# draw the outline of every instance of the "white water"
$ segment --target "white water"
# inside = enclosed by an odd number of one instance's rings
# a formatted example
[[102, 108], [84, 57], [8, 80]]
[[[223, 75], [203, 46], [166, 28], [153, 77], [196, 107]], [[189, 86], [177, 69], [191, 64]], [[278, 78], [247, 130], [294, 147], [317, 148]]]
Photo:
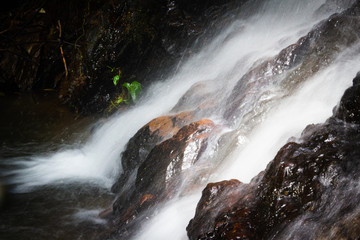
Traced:
[[48, 155], [17, 161], [23, 168], [13, 172], [17, 177], [13, 179], [13, 183], [19, 184], [17, 191], [30, 191], [32, 187], [67, 181], [91, 181], [109, 188], [120, 171], [119, 156], [128, 141], [141, 127], [154, 118], [167, 113], [176, 104], [178, 100], [194, 83], [211, 79], [216, 79], [223, 82], [223, 87], [234, 85], [239, 78], [256, 60], [266, 58], [277, 54], [281, 49], [294, 42], [303, 34], [307, 32], [321, 17], [312, 18], [312, 10], [317, 8], [325, 1], [303, 1], [295, 4], [284, 1], [273, 0], [275, 3], [267, 4], [260, 11], [261, 15], [255, 15], [246, 21], [236, 21], [209, 45], [205, 46], [203, 51], [186, 62], [173, 77], [163, 82], [155, 84], [148, 90], [146, 95], [136, 107], [112, 119], [99, 129], [83, 148], [66, 150], [49, 156]]
[[346, 88], [352, 86], [352, 80], [356, 74], [360, 61], [359, 55], [355, 56], [351, 56], [351, 52], [358, 51], [360, 46], [355, 46], [354, 48], [339, 56], [335, 62], [323, 71], [309, 79], [305, 85], [290, 97], [284, 100], [269, 113], [265, 121], [253, 131], [244, 144], [246, 147], [234, 152], [231, 157], [232, 164], [226, 165], [226, 169], [217, 176], [213, 181], [234, 178], [246, 183], [266, 167], [267, 163], [272, 160], [277, 152], [287, 141], [291, 137], [298, 138], [308, 124], [317, 123], [321, 123], [331, 116], [333, 108], [337, 105]]
[[[65, 150], [55, 154], [16, 161], [23, 167], [13, 172], [17, 175], [12, 182], [18, 184], [17, 191], [30, 191], [35, 187], [61, 182], [76, 181], [90, 181], [109, 188], [120, 171], [119, 157], [129, 139], [145, 124], [154, 118], [168, 113], [181, 97], [194, 83], [209, 80], [221, 81], [226, 99], [228, 91], [255, 62], [272, 57], [307, 33], [315, 24], [329, 15], [312, 15], [324, 1], [286, 1], [274, 0], [259, 9], [259, 13], [246, 20], [238, 20], [232, 23], [212, 42], [205, 46], [201, 53], [187, 60], [172, 77], [151, 87], [136, 107], [111, 119], [98, 129], [86, 145], [79, 149]], [[322, 122], [331, 115], [332, 108], [336, 105], [345, 89], [350, 85], [360, 63], [358, 56], [349, 56], [345, 54], [337, 59], [333, 64], [310, 79], [290, 97], [281, 102], [263, 117], [264, 121], [252, 131], [250, 135], [242, 137], [246, 140], [225, 159], [229, 163], [212, 176], [211, 181], [235, 178], [247, 182], [266, 167], [267, 163], [273, 158], [279, 148], [292, 136], [298, 136], [307, 124]], [[185, 227], [194, 214], [196, 205], [200, 195], [200, 191], [194, 195], [183, 197], [166, 205], [155, 218], [135, 237], [139, 239], [186, 239]]]
[[[360, 64], [360, 55], [349, 57], [349, 53], [345, 53], [344, 55], [339, 57], [333, 65], [315, 76], [292, 96], [281, 103], [277, 108], [270, 112], [266, 120], [254, 130], [252, 134], [243, 143], [247, 146], [231, 154], [231, 163], [225, 165], [224, 169], [220, 170], [212, 177], [211, 182], [220, 181], [226, 179], [238, 179], [243, 182], [248, 182], [261, 171], [265, 169], [266, 165], [274, 158], [276, 153], [287, 141], [290, 137], [299, 137], [302, 131], [308, 124], [315, 123], [322, 123], [332, 115], [332, 110], [339, 101], [346, 88], [350, 86]], [[199, 194], [188, 196], [181, 198], [176, 202], [172, 202], [166, 205], [158, 216], [149, 224], [144, 228], [147, 229], [134, 238], [144, 240], [147, 239], [187, 239], [186, 233], [185, 229], [190, 219], [194, 216], [197, 203], [201, 195], [199, 191]], [[356, 46], [358, 51], [360, 46]]]
[[[227, 163], [210, 178], [210, 182], [218, 181], [235, 178], [243, 182], [248, 182], [261, 171], [265, 169], [266, 165], [273, 159], [277, 151], [292, 137], [299, 137], [303, 129], [309, 124], [323, 122], [332, 115], [332, 111], [340, 99], [345, 89], [352, 84], [352, 80], [357, 73], [360, 62], [360, 54], [354, 55], [353, 52], [359, 52], [359, 46], [355, 46], [342, 54], [327, 68], [312, 77], [289, 97], [285, 99], [266, 115], [263, 122], [253, 130], [249, 136], [239, 136], [239, 148], [226, 157]], [[224, 54], [224, 58], [230, 57], [232, 63], [239, 61], [246, 65], [245, 69], [256, 59], [265, 58], [269, 55], [275, 54], [285, 46], [297, 40], [301, 34], [307, 33], [308, 29], [318, 20], [312, 19], [312, 22], [303, 21], [310, 16], [302, 13], [311, 13], [310, 9], [316, 10], [317, 8], [309, 3], [307, 11], [297, 3], [291, 7], [296, 12], [290, 17], [279, 9], [275, 9], [281, 12], [280, 17], [271, 18], [271, 13], [256, 20], [252, 18], [251, 29], [242, 30], [236, 38], [232, 39], [234, 43]], [[144, 228], [134, 239], [144, 240], [149, 239], [187, 239], [186, 226], [195, 213], [196, 206], [201, 196], [200, 191], [196, 194], [182, 197], [165, 205], [158, 215], [148, 224]], [[246, 46], [239, 51], [239, 45]], [[242, 57], [251, 61], [243, 62]], [[240, 71], [239, 76], [244, 73]]]

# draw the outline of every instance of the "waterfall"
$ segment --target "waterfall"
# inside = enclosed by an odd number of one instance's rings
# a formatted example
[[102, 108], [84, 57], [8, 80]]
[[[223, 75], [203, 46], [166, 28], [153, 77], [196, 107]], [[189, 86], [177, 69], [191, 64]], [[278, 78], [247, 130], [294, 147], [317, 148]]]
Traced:
[[[124, 151], [129, 140], [139, 129], [151, 120], [162, 115], [169, 114], [182, 96], [196, 83], [211, 82], [212, 92], [217, 95], [218, 107], [204, 115], [223, 127], [223, 133], [233, 133], [225, 145], [229, 150], [223, 151], [217, 150], [217, 143], [211, 143], [204, 156], [215, 158], [213, 162], [221, 162], [205, 182], [236, 178], [243, 182], [248, 182], [261, 171], [274, 157], [279, 148], [285, 144], [291, 137], [299, 137], [301, 132], [308, 124], [322, 122], [331, 116], [333, 107], [338, 103], [345, 89], [350, 86], [360, 63], [359, 49], [360, 45], [354, 44], [339, 51], [330, 62], [313, 74], [303, 75], [308, 77], [296, 83], [286, 82], [286, 75], [267, 82], [255, 89], [248, 89], [250, 93], [242, 103], [242, 114], [226, 118], [225, 108], [228, 104], [227, 100], [244, 75], [279, 54], [282, 50], [295, 43], [302, 37], [307, 35], [315, 26], [335, 12], [339, 12], [351, 5], [351, 1], [342, 4], [335, 1], [301, 1], [272, 0], [261, 2], [249, 3], [239, 13], [211, 42], [204, 43], [201, 52], [182, 61], [174, 74], [166, 80], [156, 82], [146, 90], [139, 102], [132, 108], [116, 115], [101, 125], [84, 145], [78, 148], [62, 150], [54, 154], [45, 153], [38, 156], [13, 159], [11, 165], [17, 166], [7, 174], [11, 177], [8, 183], [16, 185], [15, 192], [31, 192], [44, 186], [76, 182], [88, 182], [108, 190], [122, 171], [119, 156]], [[200, 189], [190, 194], [175, 198], [158, 208], [156, 216], [141, 227], [134, 239], [186, 239], [186, 225], [194, 215], [196, 206], [201, 194]], [[257, 104], [263, 100], [263, 105]], [[192, 107], [197, 108], [196, 102]], [[250, 17], [247, 12], [252, 12]]]

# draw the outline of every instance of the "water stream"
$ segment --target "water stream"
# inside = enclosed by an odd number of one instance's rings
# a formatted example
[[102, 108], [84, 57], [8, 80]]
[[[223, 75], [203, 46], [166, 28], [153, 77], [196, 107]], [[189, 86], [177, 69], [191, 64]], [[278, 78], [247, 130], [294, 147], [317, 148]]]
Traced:
[[[345, 48], [325, 67], [316, 73], [310, 75], [294, 88], [283, 87], [279, 84], [270, 83], [261, 87], [243, 103], [245, 111], [256, 116], [257, 121], [249, 121], [249, 117], [241, 116], [235, 119], [224, 119], [226, 100], [241, 77], [252, 68], [277, 55], [281, 50], [294, 43], [301, 37], [306, 35], [315, 25], [335, 12], [341, 11], [351, 4], [339, 6], [333, 4], [337, 1], [328, 1], [329, 7], [318, 10], [326, 1], [298, 1], [270, 0], [255, 6], [250, 4], [210, 42], [203, 43], [203, 51], [183, 61], [175, 73], [167, 79], [156, 82], [146, 91], [138, 104], [131, 109], [100, 123], [95, 132], [84, 142], [63, 146], [56, 153], [47, 151], [35, 151], [25, 156], [1, 156], [1, 176], [5, 185], [11, 186], [11, 196], [14, 200], [7, 210], [3, 210], [0, 231], [0, 235], [8, 239], [21, 239], [28, 234], [37, 235], [34, 239], [62, 239], [66, 236], [72, 236], [66, 239], [91, 239], [106, 228], [106, 221], [97, 217], [98, 213], [109, 206], [115, 197], [109, 189], [122, 171], [119, 156], [124, 150], [129, 139], [144, 125], [154, 118], [169, 113], [179, 100], [195, 83], [213, 81], [219, 106], [205, 116], [222, 126], [225, 132], [234, 132], [236, 136], [230, 151], [216, 151], [216, 142], [205, 156], [213, 156], [215, 162], [223, 161], [209, 178], [204, 181], [203, 185], [210, 181], [216, 181], [233, 178], [248, 182], [266, 167], [267, 163], [273, 159], [278, 149], [292, 137], [298, 137], [307, 124], [322, 122], [331, 116], [333, 107], [338, 103], [345, 89], [350, 86], [360, 63], [359, 45], [353, 45], [349, 48]], [[134, 239], [187, 239], [185, 227], [194, 215], [196, 206], [201, 194], [200, 189], [172, 200], [159, 209], [155, 218], [143, 225]], [[270, 102], [259, 107], [256, 102], [262, 97]], [[247, 14], [249, 10], [255, 13], [248, 18]], [[197, 108], [196, 102], [192, 107]]]

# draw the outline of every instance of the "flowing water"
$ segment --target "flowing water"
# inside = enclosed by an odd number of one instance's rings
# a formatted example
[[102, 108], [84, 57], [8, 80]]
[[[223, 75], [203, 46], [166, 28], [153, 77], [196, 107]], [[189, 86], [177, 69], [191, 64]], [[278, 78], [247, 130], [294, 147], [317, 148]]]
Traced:
[[[277, 55], [281, 50], [294, 43], [301, 37], [306, 35], [315, 25], [335, 12], [339, 12], [350, 5], [351, 1], [344, 2], [328, 1], [326, 7], [321, 7], [326, 1], [299, 1], [269, 0], [249, 4], [233, 17], [221, 33], [210, 42], [203, 43], [203, 51], [181, 62], [176, 72], [166, 80], [161, 80], [149, 87], [138, 104], [131, 109], [99, 123], [95, 132], [90, 136], [73, 136], [70, 144], [59, 144], [53, 151], [45, 151], [50, 146], [45, 143], [40, 143], [41, 148], [22, 154], [25, 143], [2, 152], [0, 162], [3, 185], [9, 189], [8, 199], [1, 212], [0, 235], [7, 239], [22, 239], [30, 234], [35, 239], [94, 239], [98, 233], [107, 229], [106, 221], [97, 217], [99, 212], [109, 206], [115, 197], [109, 190], [111, 186], [122, 171], [119, 156], [125, 148], [128, 141], [140, 128], [154, 118], [169, 113], [183, 95], [196, 83], [211, 81], [219, 106], [205, 115], [224, 128], [224, 134], [232, 133], [233, 138], [226, 144], [227, 150], [223, 151], [214, 143], [204, 155], [218, 162], [223, 161], [209, 177], [204, 180], [203, 187], [207, 182], [235, 178], [247, 183], [262, 170], [275, 155], [277, 150], [292, 137], [298, 137], [307, 124], [322, 122], [331, 116], [333, 107], [338, 103], [345, 89], [350, 85], [360, 63], [359, 45], [355, 44], [343, 49], [324, 67], [314, 74], [310, 74], [294, 87], [285, 82], [268, 83], [254, 90], [242, 103], [242, 108], [247, 114], [233, 116], [228, 120], [224, 114], [228, 98], [237, 82], [252, 68]], [[197, 202], [201, 194], [201, 188], [193, 193], [176, 198], [159, 209], [156, 217], [142, 226], [134, 239], [186, 239], [186, 226], [194, 214]], [[192, 108], [197, 108], [196, 103], [190, 103]], [[89, 128], [84, 128], [85, 135], [89, 132]], [[264, 100], [265, 104], [257, 104]]]

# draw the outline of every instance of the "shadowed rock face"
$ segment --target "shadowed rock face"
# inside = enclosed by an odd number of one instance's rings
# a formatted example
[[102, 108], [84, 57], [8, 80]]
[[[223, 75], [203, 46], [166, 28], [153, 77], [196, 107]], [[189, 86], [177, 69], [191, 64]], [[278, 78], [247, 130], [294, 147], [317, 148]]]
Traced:
[[353, 81], [353, 87], [348, 89], [345, 93], [343, 99], [342, 97], [341, 103], [338, 109], [337, 110], [336, 117], [346, 122], [356, 124], [360, 124], [360, 120], [359, 122], [360, 116], [360, 75], [359, 73]]
[[[203, 191], [202, 196], [197, 206], [195, 217], [190, 222], [187, 228], [188, 232], [195, 236], [203, 235], [201, 239], [204, 238], [212, 239], [218, 237], [212, 230], [215, 218], [216, 220], [216, 224], [215, 229], [218, 229], [227, 224], [226, 217], [218, 218], [219, 214], [225, 211], [232, 211], [234, 204], [242, 205], [243, 216], [247, 214], [247, 202], [252, 202], [254, 198], [253, 194], [249, 190], [249, 185], [243, 184], [237, 180], [233, 179], [232, 180], [215, 183], [209, 183]], [[245, 235], [252, 234], [250, 230], [249, 230], [243, 228], [242, 234]], [[246, 226], [247, 219], [244, 216], [242, 220], [243, 225]], [[243, 199], [242, 204], [239, 203], [239, 199]], [[247, 195], [242, 195], [245, 191]]]
[[[146, 213], [156, 203], [173, 197], [180, 189], [178, 184], [181, 179], [182, 174], [188, 170], [198, 161], [207, 145], [208, 140], [216, 125], [210, 120], [204, 119], [191, 123], [180, 128], [180, 126], [190, 119], [189, 113], [184, 113], [172, 117], [166, 116], [155, 119], [145, 126], [133, 137], [132, 142], [141, 141], [135, 152], [131, 147], [127, 149], [134, 154], [124, 153], [123, 160], [127, 162], [126, 165], [128, 173], [125, 173], [114, 186], [121, 193], [113, 205], [113, 213], [112, 218], [120, 225], [116, 227], [117, 235], [125, 236], [135, 229], [133, 225], [138, 220], [138, 216], [151, 215], [151, 211]], [[127, 176], [127, 178], [132, 174], [136, 185], [132, 188], [127, 188], [121, 184]], [[139, 149], [143, 149], [148, 154], [139, 153]], [[144, 133], [148, 134], [148, 138], [142, 139]], [[130, 160], [139, 161], [135, 163]]]
[[[265, 171], [252, 181], [247, 187], [221, 183], [211, 184], [203, 191], [203, 196], [198, 205], [195, 217], [191, 220], [187, 229], [190, 239], [281, 239], [292, 234], [292, 229], [286, 226], [296, 219], [302, 219], [304, 226], [308, 227], [304, 218], [317, 220], [307, 220], [321, 226], [316, 230], [305, 232], [293, 224], [295, 233], [293, 239], [302, 239], [298, 236], [304, 236], [308, 239], [354, 239], [353, 236], [359, 236], [360, 230], [350, 222], [360, 218], [358, 203], [360, 188], [352, 186], [359, 180], [360, 160], [360, 129], [359, 122], [360, 118], [358, 101], [360, 96], [358, 76], [354, 80], [354, 85], [345, 92], [338, 107], [333, 116], [323, 124], [309, 125], [302, 134], [300, 143], [290, 142], [280, 149], [273, 161], [269, 163]], [[209, 201], [209, 193], [214, 185], [221, 188], [220, 193]], [[224, 205], [215, 203], [215, 215], [204, 206], [208, 202], [224, 202]], [[347, 200], [342, 199], [336, 200], [341, 196], [350, 196]], [[231, 200], [229, 205], [228, 199], [238, 198], [235, 202]], [[348, 230], [342, 232], [340, 228]], [[226, 192], [225, 196], [222, 192]]]
[[5, 7], [0, 10], [0, 26], [1, 30], [0, 53], [0, 91], [29, 91], [47, 88], [56, 89], [61, 102], [65, 103], [84, 114], [102, 112], [110, 105], [110, 101], [120, 94], [121, 89], [113, 86], [112, 79], [115, 75], [109, 68], [121, 69], [122, 75], [121, 82], [130, 82], [136, 80], [145, 85], [168, 74], [166, 71], [171, 69], [180, 57], [184, 57], [188, 48], [195, 40], [206, 32], [210, 34], [216, 32], [214, 25], [208, 30], [209, 23], [220, 19], [226, 12], [234, 10], [234, 5], [238, 6], [247, 1], [223, 0], [209, 1], [199, 0], [192, 2], [177, 0], [135, 0], [113, 1], [106, 0], [94, 1], [73, 1], [68, 0], [48, 2], [18, 1], [12, 3], [12, 7]]
[[159, 195], [163, 193], [166, 188], [172, 191], [171, 186], [182, 171], [184, 171], [191, 167], [199, 158], [206, 147], [206, 142], [212, 130], [215, 126], [211, 120], [204, 119], [197, 122], [192, 123], [184, 127], [173, 137], [154, 147], [145, 161], [139, 168], [136, 183], [136, 187], [141, 192], [143, 192], [150, 188], [152, 193]]
[[140, 129], [129, 141], [127, 145], [126, 149], [122, 154], [121, 159], [122, 167], [123, 171], [120, 177], [113, 186], [112, 189], [113, 192], [119, 192], [126, 185], [129, 180], [135, 180], [133, 179], [129, 179], [131, 176], [144, 161], [152, 149], [159, 143], [171, 137], [178, 132], [180, 128], [191, 122], [193, 119], [193, 115], [189, 112], [184, 112], [179, 114], [171, 116], [162, 116], [154, 119]]

